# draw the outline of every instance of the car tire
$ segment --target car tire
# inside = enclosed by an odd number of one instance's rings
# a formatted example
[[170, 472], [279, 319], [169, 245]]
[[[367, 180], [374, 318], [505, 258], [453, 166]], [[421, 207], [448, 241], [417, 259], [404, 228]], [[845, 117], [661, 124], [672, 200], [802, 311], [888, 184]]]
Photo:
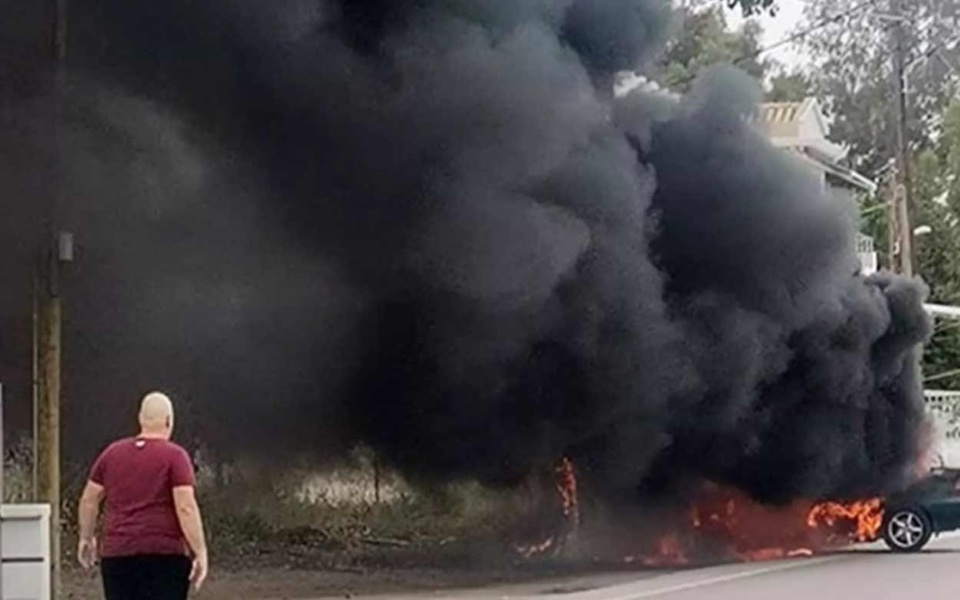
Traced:
[[903, 508], [889, 512], [888, 516], [884, 519], [882, 532], [884, 541], [892, 551], [901, 553], [918, 552], [928, 543], [933, 534], [932, 524], [928, 516], [921, 510], [914, 508]]

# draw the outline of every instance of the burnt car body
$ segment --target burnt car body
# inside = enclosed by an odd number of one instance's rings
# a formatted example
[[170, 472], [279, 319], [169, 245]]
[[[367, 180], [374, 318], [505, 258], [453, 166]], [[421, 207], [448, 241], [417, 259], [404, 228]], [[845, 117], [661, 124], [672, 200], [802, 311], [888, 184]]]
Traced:
[[884, 541], [890, 549], [896, 552], [916, 552], [922, 550], [933, 536], [946, 532], [960, 529], [960, 469], [935, 468], [928, 476], [905, 491], [887, 498], [884, 504], [884, 517], [881, 534]]

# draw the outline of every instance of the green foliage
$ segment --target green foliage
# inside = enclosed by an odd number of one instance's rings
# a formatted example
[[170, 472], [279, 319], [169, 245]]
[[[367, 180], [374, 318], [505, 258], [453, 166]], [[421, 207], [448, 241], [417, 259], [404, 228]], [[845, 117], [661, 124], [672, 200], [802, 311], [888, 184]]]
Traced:
[[722, 6], [715, 4], [703, 6], [695, 5], [678, 9], [680, 28], [672, 42], [668, 47], [661, 64], [660, 83], [669, 89], [680, 92], [687, 91], [697, 75], [710, 66], [721, 64], [734, 64], [759, 80], [763, 80], [772, 63], [759, 57], [762, 28], [754, 21], [747, 22], [740, 30], [729, 30]]
[[[913, 219], [915, 226], [925, 226], [931, 228], [931, 233], [916, 238], [915, 243], [917, 270], [930, 287], [932, 300], [938, 303], [960, 305], [960, 185], [960, 100], [955, 100], [944, 116], [943, 133], [937, 140], [935, 146], [918, 154], [913, 162]], [[927, 346], [923, 366], [928, 377], [960, 369], [960, 322], [945, 321], [938, 324], [934, 337]], [[945, 389], [960, 389], [960, 376], [937, 379], [930, 386]]]
[[880, 257], [882, 268], [889, 268], [888, 262], [889, 250], [890, 213], [887, 198], [882, 195], [872, 195], [864, 193], [857, 198], [857, 202], [861, 209], [861, 217], [860, 228], [862, 233], [874, 239], [875, 249]]
[[769, 88], [766, 95], [769, 102], [799, 102], [811, 95], [813, 87], [809, 77], [804, 72], [797, 70], [787, 72], [781, 71], [771, 76], [769, 82]]
[[938, 325], [930, 342], [925, 350], [924, 361], [924, 369], [927, 377], [935, 378], [927, 384], [927, 389], [937, 389], [956, 390], [960, 389], [960, 375], [955, 374], [945, 377], [940, 376], [960, 369], [960, 323], [954, 322], [945, 322]]
[[[960, 58], [960, 50], [954, 42], [960, 25], [960, 0], [916, 0], [910, 3], [910, 18], [902, 23], [909, 67], [908, 132], [911, 156], [912, 226], [927, 226], [932, 232], [915, 238], [915, 268], [930, 287], [932, 301], [948, 304], [960, 304], [960, 128], [960, 105], [957, 101], [958, 79], [954, 66]], [[893, 44], [890, 21], [878, 20], [873, 9], [860, 9], [861, 0], [809, 0], [802, 28], [813, 30], [804, 39], [813, 88], [832, 121], [831, 137], [849, 147], [852, 166], [868, 176], [874, 176], [895, 156], [897, 118], [896, 83], [893, 74]], [[924, 370], [928, 377], [960, 368], [960, 323], [941, 322], [925, 351]], [[886, 251], [888, 231], [882, 197], [864, 202], [864, 231], [875, 239], [882, 251]], [[960, 389], [960, 376], [932, 381], [931, 387]], [[846, 18], [830, 21], [833, 16], [850, 13]]]
[[[805, 22], [799, 27], [812, 30], [803, 38], [805, 52], [811, 59], [810, 71], [817, 94], [833, 121], [831, 134], [834, 139], [850, 146], [853, 167], [871, 177], [894, 155], [896, 117], [895, 86], [890, 22], [876, 18], [876, 12], [859, 0], [810, 0], [805, 11]], [[910, 19], [904, 22], [905, 47], [907, 51], [906, 63], [917, 61], [909, 73], [910, 134], [912, 148], [921, 149], [933, 146], [940, 128], [933, 116], [941, 115], [957, 90], [957, 78], [948, 63], [956, 64], [960, 50], [952, 42], [960, 25], [960, 0], [918, 0], [910, 3]], [[924, 55], [936, 47], [942, 53], [925, 59]], [[849, 15], [841, 19], [835, 17], [844, 14]]]
[[731, 8], [740, 7], [745, 16], [748, 16], [760, 13], [766, 10], [772, 14], [776, 13], [777, 6], [776, 0], [726, 0], [727, 5]]

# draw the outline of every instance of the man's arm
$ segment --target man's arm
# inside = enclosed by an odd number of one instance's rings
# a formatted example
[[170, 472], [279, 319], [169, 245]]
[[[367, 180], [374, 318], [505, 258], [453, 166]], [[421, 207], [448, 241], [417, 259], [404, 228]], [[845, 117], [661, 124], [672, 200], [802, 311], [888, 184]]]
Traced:
[[190, 579], [198, 591], [203, 584], [208, 574], [208, 553], [202, 519], [195, 492], [196, 479], [192, 463], [186, 451], [180, 449], [171, 464], [170, 481], [175, 509], [182, 533], [193, 555], [193, 564]]
[[80, 499], [78, 509], [78, 521], [80, 540], [83, 542], [89, 542], [94, 539], [97, 519], [99, 515], [100, 508], [104, 495], [104, 486], [91, 480], [87, 482]]
[[198, 557], [207, 555], [207, 549], [204, 530], [199, 506], [196, 499], [194, 486], [178, 486], [173, 489], [173, 495], [176, 512], [181, 529], [191, 551]]
[[92, 480], [88, 480], [78, 503], [78, 516], [79, 540], [77, 554], [78, 562], [86, 569], [90, 569], [96, 564], [97, 556], [97, 546], [95, 536], [96, 524], [101, 504], [105, 494], [105, 489], [103, 485]]

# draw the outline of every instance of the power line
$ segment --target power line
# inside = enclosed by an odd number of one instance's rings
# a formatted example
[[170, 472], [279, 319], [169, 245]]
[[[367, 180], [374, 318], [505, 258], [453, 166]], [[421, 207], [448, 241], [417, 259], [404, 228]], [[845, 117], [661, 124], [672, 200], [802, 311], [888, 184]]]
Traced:
[[763, 47], [752, 53], [735, 60], [734, 64], [757, 57], [768, 52], [789, 44], [805, 37], [825, 27], [852, 15], [861, 10], [870, 6], [875, 5], [877, 0], [867, 0], [837, 14], [822, 19], [808, 28], [794, 33], [770, 45]]
[[940, 380], [946, 379], [957, 376], [960, 376], [960, 369], [956, 369], [925, 378], [923, 383], [927, 383]]
[[[823, 18], [804, 30], [798, 31], [771, 44], [760, 48], [754, 51], [740, 56], [733, 61], [733, 65], [739, 65], [746, 61], [754, 59], [766, 53], [794, 42], [858, 12], [876, 4], [877, 0], [867, 0], [837, 14]], [[684, 85], [696, 79], [699, 73], [693, 73], [674, 83], [674, 85]]]

